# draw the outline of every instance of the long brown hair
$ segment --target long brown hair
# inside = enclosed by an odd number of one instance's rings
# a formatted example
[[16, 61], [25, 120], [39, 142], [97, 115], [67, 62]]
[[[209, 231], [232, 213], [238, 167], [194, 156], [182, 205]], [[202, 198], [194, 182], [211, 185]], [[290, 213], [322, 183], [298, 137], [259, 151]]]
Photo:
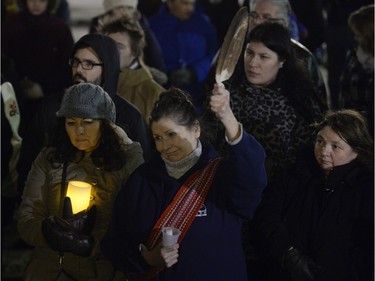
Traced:
[[[102, 168], [106, 171], [113, 171], [121, 169], [125, 164], [127, 160], [126, 154], [122, 140], [108, 120], [102, 119], [101, 128], [101, 138], [99, 146], [93, 151], [91, 157], [94, 164], [98, 167]], [[73, 162], [79, 162], [84, 156], [84, 152], [79, 150], [73, 146], [65, 130], [65, 118], [58, 118], [58, 124], [53, 138], [47, 146], [55, 148], [48, 154], [48, 159], [53, 166], [54, 163]]]

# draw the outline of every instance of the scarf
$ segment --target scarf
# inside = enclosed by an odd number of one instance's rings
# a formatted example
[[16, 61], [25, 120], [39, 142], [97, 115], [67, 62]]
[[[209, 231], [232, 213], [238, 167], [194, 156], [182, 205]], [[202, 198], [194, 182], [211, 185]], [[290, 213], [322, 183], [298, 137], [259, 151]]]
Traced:
[[173, 162], [168, 160], [162, 156], [162, 158], [166, 166], [167, 172], [170, 176], [176, 179], [180, 178], [183, 175], [191, 168], [197, 163], [202, 153], [202, 146], [200, 141], [198, 138], [197, 142], [197, 146], [189, 155], [182, 159], [178, 161], [173, 161]]

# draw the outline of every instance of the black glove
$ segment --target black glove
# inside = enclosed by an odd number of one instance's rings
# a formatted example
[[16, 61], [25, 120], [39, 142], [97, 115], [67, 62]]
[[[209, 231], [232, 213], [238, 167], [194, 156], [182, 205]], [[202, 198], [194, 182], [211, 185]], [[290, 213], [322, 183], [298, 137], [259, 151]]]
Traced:
[[70, 252], [77, 255], [82, 256], [89, 256], [93, 244], [93, 240], [90, 236], [86, 235], [80, 235], [75, 231], [73, 226], [63, 219], [55, 216], [43, 220], [42, 225], [42, 232], [44, 237], [48, 244], [53, 250], [61, 252]]
[[315, 275], [318, 271], [319, 267], [312, 259], [300, 253], [297, 249], [293, 248], [293, 249], [287, 251], [283, 258], [283, 264], [284, 268], [290, 272], [291, 277], [293, 281], [315, 281]]
[[64, 219], [73, 227], [77, 234], [84, 234], [88, 235], [90, 234], [95, 222], [96, 216], [96, 207], [97, 206], [93, 205], [87, 210], [82, 211], [74, 215], [73, 216], [71, 201], [69, 197], [65, 197], [64, 199], [63, 212], [63, 219]]
[[170, 84], [178, 88], [183, 87], [188, 85], [194, 81], [196, 76], [194, 71], [188, 68], [181, 68], [170, 73], [169, 80]]

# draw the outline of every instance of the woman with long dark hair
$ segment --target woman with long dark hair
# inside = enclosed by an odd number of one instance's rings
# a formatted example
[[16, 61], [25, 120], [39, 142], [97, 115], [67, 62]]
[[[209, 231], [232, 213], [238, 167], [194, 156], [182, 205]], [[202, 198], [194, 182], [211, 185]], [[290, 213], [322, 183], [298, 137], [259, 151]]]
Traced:
[[[56, 132], [55, 141], [41, 151], [33, 164], [26, 181], [18, 216], [18, 228], [21, 238], [27, 243], [35, 247], [35, 253], [24, 274], [24, 280], [54, 280], [59, 273], [60, 267], [58, 256], [64, 257], [64, 271], [77, 280], [110, 280], [113, 276], [113, 269], [108, 261], [102, 258], [99, 249], [99, 244], [109, 225], [111, 218], [113, 201], [122, 183], [124, 183], [135, 168], [143, 162], [142, 150], [139, 144], [131, 141], [127, 136], [124, 131], [114, 124], [116, 113], [115, 106], [111, 98], [101, 87], [88, 83], [80, 83], [67, 89], [63, 98], [60, 109], [55, 113], [61, 120], [59, 128]], [[69, 181], [82, 181], [92, 185], [89, 207], [85, 210], [73, 215], [70, 209], [69, 200], [65, 200], [66, 188]]]
[[[311, 131], [309, 124], [320, 117], [327, 108], [320, 101], [315, 87], [308, 73], [306, 65], [296, 55], [287, 29], [278, 23], [264, 23], [257, 26], [250, 32], [243, 57], [243, 67], [236, 70], [236, 75], [224, 82], [225, 87], [230, 93], [230, 100], [232, 109], [235, 116], [243, 125], [245, 130], [252, 133], [263, 146], [266, 152], [266, 165], [268, 180], [272, 180], [274, 175], [289, 163], [293, 161], [300, 146], [308, 143], [311, 139]], [[223, 139], [215, 135], [215, 140]], [[219, 128], [218, 133], [223, 132]]]

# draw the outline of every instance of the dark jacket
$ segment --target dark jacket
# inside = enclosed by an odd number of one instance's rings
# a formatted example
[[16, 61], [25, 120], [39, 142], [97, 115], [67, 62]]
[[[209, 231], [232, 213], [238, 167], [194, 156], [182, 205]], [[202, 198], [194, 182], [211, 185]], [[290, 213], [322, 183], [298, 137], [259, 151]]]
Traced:
[[262, 280], [290, 280], [285, 272], [279, 271], [283, 254], [292, 246], [311, 258], [321, 267], [316, 276], [316, 281], [339, 281], [373, 280], [374, 262], [374, 177], [374, 173], [356, 160], [344, 165], [335, 167], [327, 178], [316, 162], [311, 152], [306, 157], [288, 168], [273, 185], [266, 188], [264, 196], [255, 216], [256, 241], [255, 245], [262, 245], [259, 252], [266, 254], [268, 261], [275, 265], [274, 269], [269, 265], [267, 274], [273, 273], [272, 277], [267, 277]]
[[[98, 34], [89, 34], [84, 36], [75, 44], [71, 53], [71, 57], [73, 57], [77, 49], [85, 47], [91, 47], [98, 55], [104, 63], [104, 74], [102, 78], [102, 87], [112, 98], [116, 107], [116, 124], [123, 128], [130, 139], [141, 144], [144, 154], [144, 158], [147, 160], [151, 152], [151, 138], [149, 130], [146, 123], [138, 109], [127, 101], [116, 94], [117, 85], [119, 73], [119, 56], [116, 44], [112, 39], [106, 36]], [[22, 193], [24, 183], [33, 161], [43, 146], [49, 143], [54, 134], [57, 121], [56, 112], [60, 107], [63, 93], [58, 93], [45, 99], [38, 110], [35, 117], [27, 131], [24, 137], [18, 169], [20, 174], [19, 188]]]
[[2, 25], [1, 44], [1, 51], [15, 61], [15, 66], [20, 79], [27, 77], [40, 85], [45, 96], [60, 91], [70, 84], [70, 73], [68, 63], [70, 51], [74, 43], [72, 34], [69, 26], [59, 19], [46, 13], [39, 16], [33, 16], [29, 12], [25, 11], [9, 17]]
[[[243, 138], [238, 144], [230, 147], [230, 156], [222, 161], [219, 166], [205, 201], [202, 209], [206, 210], [206, 216], [196, 216], [180, 246], [178, 262], [170, 268], [164, 270], [152, 280], [177, 280], [182, 281], [230, 280], [243, 281], [247, 280], [245, 261], [241, 241], [241, 228], [243, 221], [251, 218], [255, 209], [259, 203], [261, 193], [266, 182], [264, 166], [264, 151], [258, 142], [251, 136], [244, 133]], [[149, 162], [139, 167], [132, 175], [128, 182], [119, 193], [115, 203], [113, 232], [102, 244], [102, 248], [105, 254], [115, 266], [127, 272], [131, 275], [137, 275], [150, 268], [143, 259], [138, 249], [140, 243], [146, 244], [147, 240], [154, 225], [162, 213], [170, 203], [182, 185], [193, 172], [207, 165], [208, 161], [218, 156], [217, 152], [210, 146], [203, 145], [203, 151], [198, 163], [179, 179], [174, 179], [168, 175], [163, 161], [158, 154]]]
[[345, 64], [345, 68], [341, 75], [340, 81], [339, 104], [339, 108], [348, 108], [357, 110], [362, 112], [367, 118], [369, 130], [374, 139], [374, 71], [365, 69], [358, 60], [356, 53], [356, 48], [352, 48], [348, 53]]

